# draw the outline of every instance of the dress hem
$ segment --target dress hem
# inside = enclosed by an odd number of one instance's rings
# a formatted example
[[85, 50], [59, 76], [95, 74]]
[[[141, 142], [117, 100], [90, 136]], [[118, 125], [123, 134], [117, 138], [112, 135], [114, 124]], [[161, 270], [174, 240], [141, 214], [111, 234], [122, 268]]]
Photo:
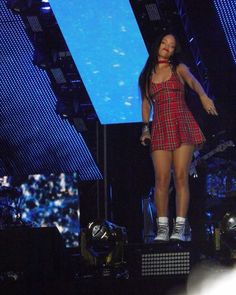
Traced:
[[165, 147], [161, 148], [157, 148], [151, 149], [151, 153], [158, 150], [169, 151], [173, 151], [179, 148], [180, 146], [185, 145], [190, 145], [194, 146], [195, 149], [193, 150], [200, 150], [203, 146], [206, 141], [207, 140], [204, 140], [198, 143], [182, 142], [177, 146], [172, 148], [167, 148]]

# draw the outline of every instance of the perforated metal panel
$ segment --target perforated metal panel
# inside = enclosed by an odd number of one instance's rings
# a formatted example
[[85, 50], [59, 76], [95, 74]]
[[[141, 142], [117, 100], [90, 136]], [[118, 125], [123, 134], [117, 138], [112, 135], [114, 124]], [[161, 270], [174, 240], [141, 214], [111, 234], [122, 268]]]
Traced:
[[129, 269], [129, 273], [130, 277], [135, 277], [146, 278], [158, 276], [165, 277], [163, 276], [172, 277], [178, 276], [183, 277], [187, 276], [190, 272], [192, 266], [196, 259], [194, 255], [194, 251], [191, 249], [191, 245], [188, 243], [176, 243], [172, 242], [166, 243], [153, 243], [147, 244], [130, 244], [126, 246], [125, 253], [125, 257]]
[[169, 253], [158, 253], [146, 254], [142, 254], [141, 261], [141, 275], [144, 276], [167, 275], [182, 275], [189, 274], [190, 270], [190, 252], [173, 252]]

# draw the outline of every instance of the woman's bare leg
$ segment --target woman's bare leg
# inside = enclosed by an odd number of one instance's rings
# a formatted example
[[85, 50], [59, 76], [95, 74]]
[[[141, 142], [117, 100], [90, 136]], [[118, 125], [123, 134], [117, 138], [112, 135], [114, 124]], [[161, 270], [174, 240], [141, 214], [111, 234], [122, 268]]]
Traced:
[[168, 151], [161, 150], [157, 150], [152, 153], [152, 159], [154, 167], [155, 175], [155, 202], [157, 210], [157, 216], [160, 217], [167, 217], [168, 215], [168, 193], [170, 181], [171, 173], [170, 173], [172, 161], [172, 152]]
[[176, 193], [176, 216], [182, 217], [186, 217], [187, 215], [189, 204], [189, 169], [191, 162], [194, 149], [194, 146], [190, 145], [181, 145], [179, 148], [174, 151], [173, 152], [173, 157], [174, 177]]

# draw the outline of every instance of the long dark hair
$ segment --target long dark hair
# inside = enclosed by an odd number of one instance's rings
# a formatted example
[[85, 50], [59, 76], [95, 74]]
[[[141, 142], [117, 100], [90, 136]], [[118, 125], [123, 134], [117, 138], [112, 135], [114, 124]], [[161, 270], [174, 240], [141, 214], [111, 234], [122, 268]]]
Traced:
[[142, 99], [146, 96], [150, 102], [151, 102], [149, 94], [150, 81], [150, 77], [152, 73], [152, 71], [155, 71], [155, 67], [158, 63], [158, 57], [157, 53], [158, 51], [163, 38], [168, 35], [173, 35], [176, 41], [176, 45], [174, 53], [169, 60], [171, 66], [173, 71], [175, 71], [178, 64], [179, 64], [180, 46], [178, 40], [174, 34], [170, 32], [165, 32], [157, 38], [151, 47], [149, 54], [149, 56], [139, 77], [138, 83], [141, 94]]

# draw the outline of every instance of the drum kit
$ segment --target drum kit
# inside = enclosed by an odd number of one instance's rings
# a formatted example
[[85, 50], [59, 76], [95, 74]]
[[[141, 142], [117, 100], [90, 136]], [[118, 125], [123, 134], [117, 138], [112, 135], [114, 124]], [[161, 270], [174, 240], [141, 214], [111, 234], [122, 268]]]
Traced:
[[[227, 236], [224, 232], [224, 227], [225, 220], [229, 220], [229, 216], [234, 216], [233, 220], [236, 220], [235, 214], [236, 210], [236, 159], [235, 146], [232, 140], [223, 141], [212, 150], [206, 154], [202, 156], [200, 161], [204, 164], [204, 171], [203, 175], [204, 187], [203, 194], [204, 192], [203, 205], [202, 209], [205, 217], [203, 222], [204, 232], [204, 240], [208, 241], [208, 247], [210, 244], [210, 254], [217, 255], [222, 258], [232, 257], [233, 250], [232, 243], [228, 243], [225, 238]], [[234, 240], [236, 237], [236, 230], [235, 230], [230, 233]], [[225, 251], [224, 245], [227, 245], [227, 251]], [[194, 161], [198, 163], [198, 159]]]
[[214, 155], [208, 160], [205, 171], [205, 185], [206, 185], [205, 189], [206, 193], [205, 208], [206, 211], [213, 221], [219, 221], [223, 218], [224, 214], [230, 210], [236, 209], [236, 204], [235, 200], [236, 196], [236, 158], [234, 158], [235, 150], [235, 146], [232, 140], [230, 140], [220, 144], [212, 151], [208, 154]]

